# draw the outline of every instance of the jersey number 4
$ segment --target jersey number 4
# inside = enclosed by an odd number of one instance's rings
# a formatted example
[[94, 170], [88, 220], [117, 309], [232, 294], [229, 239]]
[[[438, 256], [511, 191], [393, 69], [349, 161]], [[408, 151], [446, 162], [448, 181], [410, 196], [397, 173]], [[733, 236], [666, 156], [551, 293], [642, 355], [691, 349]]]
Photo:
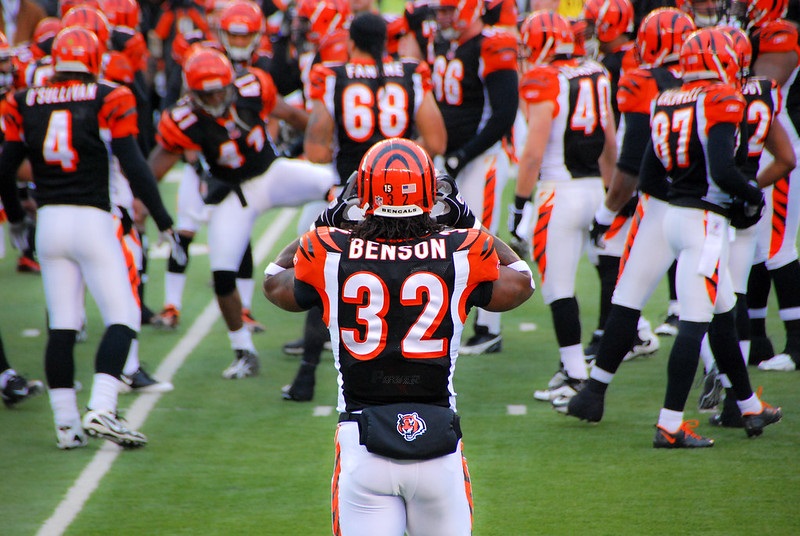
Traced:
[[401, 351], [406, 358], [419, 359], [438, 358], [446, 356], [449, 350], [448, 338], [434, 338], [433, 334], [441, 323], [447, 311], [448, 293], [447, 285], [438, 275], [428, 272], [416, 272], [408, 276], [402, 283], [399, 304], [390, 304], [388, 300], [389, 296], [385, 282], [372, 272], [356, 272], [348, 277], [344, 283], [341, 296], [342, 301], [356, 306], [356, 321], [363, 329], [340, 327], [340, 334], [342, 342], [352, 356], [360, 360], [374, 359], [384, 350], [387, 342], [389, 327], [385, 318], [390, 306], [414, 307], [422, 306], [422, 311], [405, 334], [401, 342]]
[[43, 157], [46, 163], [50, 165], [59, 165], [64, 172], [73, 172], [77, 169], [78, 155], [73, 146], [72, 139], [72, 116], [69, 110], [59, 110], [52, 113], [50, 117], [43, 143]]

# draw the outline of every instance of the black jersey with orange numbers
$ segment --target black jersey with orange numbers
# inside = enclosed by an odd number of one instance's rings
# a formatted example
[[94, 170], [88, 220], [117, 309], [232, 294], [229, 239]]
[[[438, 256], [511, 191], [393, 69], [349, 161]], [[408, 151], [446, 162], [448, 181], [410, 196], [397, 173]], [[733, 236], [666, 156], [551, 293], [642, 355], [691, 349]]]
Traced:
[[432, 88], [430, 71], [426, 63], [411, 59], [404, 59], [399, 61], [384, 61], [383, 66], [383, 77], [379, 80], [377, 68], [374, 61], [352, 61], [344, 64], [338, 63], [317, 64], [312, 68], [309, 95], [311, 99], [321, 101], [334, 119], [336, 127], [335, 132], [336, 150], [334, 154], [334, 160], [341, 184], [345, 182], [352, 172], [356, 170], [363, 156], [371, 146], [381, 140], [395, 137], [412, 138], [415, 132], [415, 116], [425, 93]]
[[[492, 73], [503, 70], [516, 72], [517, 66], [516, 52], [517, 48], [516, 39], [512, 33], [485, 27], [481, 33], [454, 49], [452, 43], [439, 40], [435, 41], [433, 58], [430, 62], [434, 87], [434, 94], [442, 114], [447, 132], [447, 154], [456, 151], [465, 145], [482, 129], [492, 112], [485, 85], [485, 79]], [[516, 107], [517, 102], [503, 104]]]
[[729, 85], [713, 81], [700, 81], [685, 84], [679, 88], [668, 90], [659, 94], [654, 102], [651, 118], [651, 139], [655, 153], [671, 178], [669, 197], [670, 203], [701, 208], [727, 207], [731, 199], [730, 194], [723, 190], [709, 175], [709, 161], [707, 156], [709, 132], [714, 125], [721, 123], [731, 123], [738, 128], [744, 116], [745, 103], [741, 94]]
[[134, 136], [138, 133], [136, 107], [133, 95], [128, 88], [105, 81], [87, 83], [72, 80], [19, 91], [9, 98], [3, 111], [3, 126], [7, 142], [23, 142], [27, 146], [35, 187], [33, 194], [38, 206], [57, 204], [91, 206], [110, 211], [109, 180], [111, 155], [110, 144], [112, 139]]
[[478, 229], [448, 230], [403, 242], [368, 241], [351, 237], [348, 231], [324, 227], [310, 231], [302, 237], [295, 258], [296, 296], [300, 305], [322, 304], [324, 322], [329, 328], [347, 411], [354, 411], [367, 406], [409, 401], [449, 406], [453, 366], [467, 314], [472, 306], [485, 306], [491, 298], [491, 282], [499, 277], [499, 263], [492, 236]]
[[196, 108], [189, 98], [184, 98], [163, 113], [158, 127], [157, 140], [167, 151], [178, 153], [188, 150], [202, 151], [214, 176], [230, 184], [237, 184], [262, 174], [277, 157], [274, 148], [266, 130], [267, 116], [273, 109], [277, 98], [277, 91], [268, 74], [258, 69], [250, 69], [237, 77], [234, 83], [236, 90], [235, 100], [229, 111], [221, 118], [215, 118]]
[[737, 153], [737, 165], [748, 178], [754, 180], [758, 172], [760, 158], [763, 151], [765, 142], [774, 119], [780, 110], [780, 99], [777, 83], [770, 79], [758, 77], [750, 77], [742, 87], [742, 94], [747, 104], [741, 129], [741, 141]]

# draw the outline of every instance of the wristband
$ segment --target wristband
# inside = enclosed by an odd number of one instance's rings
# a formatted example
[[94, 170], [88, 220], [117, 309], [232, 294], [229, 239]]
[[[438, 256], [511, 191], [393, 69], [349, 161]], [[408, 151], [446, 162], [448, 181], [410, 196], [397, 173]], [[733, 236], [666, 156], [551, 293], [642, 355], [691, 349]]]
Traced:
[[512, 269], [521, 273], [525, 273], [529, 276], [531, 288], [535, 290], [536, 287], [531, 270], [528, 264], [523, 260], [518, 260], [506, 266]]
[[264, 272], [264, 276], [274, 276], [286, 270], [287, 269], [273, 262], [271, 262], [267, 267]]
[[596, 212], [594, 217], [597, 222], [602, 225], [611, 225], [615, 218], [617, 213], [608, 209], [604, 202], [598, 208]]

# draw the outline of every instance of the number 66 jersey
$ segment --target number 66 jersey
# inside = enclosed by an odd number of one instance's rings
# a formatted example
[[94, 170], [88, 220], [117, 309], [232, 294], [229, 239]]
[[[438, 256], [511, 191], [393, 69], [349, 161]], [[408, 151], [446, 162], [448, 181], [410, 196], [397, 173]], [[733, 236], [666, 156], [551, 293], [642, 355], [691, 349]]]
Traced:
[[368, 406], [404, 401], [426, 403], [455, 408], [455, 394], [452, 381], [462, 331], [470, 308], [485, 306], [491, 299], [493, 281], [499, 277], [499, 264], [492, 235], [476, 229], [450, 229], [431, 235], [397, 242], [365, 240], [351, 237], [350, 232], [322, 226], [302, 236], [294, 259], [296, 280], [295, 298], [302, 307], [321, 305], [324, 320], [330, 331], [339, 384], [338, 412], [355, 411]]

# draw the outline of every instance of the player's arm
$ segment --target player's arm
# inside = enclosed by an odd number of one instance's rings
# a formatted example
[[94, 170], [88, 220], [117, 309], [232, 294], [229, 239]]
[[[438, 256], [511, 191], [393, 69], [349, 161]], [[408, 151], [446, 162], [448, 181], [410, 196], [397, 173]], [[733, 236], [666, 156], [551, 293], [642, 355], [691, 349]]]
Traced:
[[170, 152], [158, 143], [151, 152], [148, 158], [148, 164], [156, 180], [160, 181], [163, 177], [181, 158], [181, 153]]
[[533, 282], [532, 275], [529, 265], [524, 261], [506, 244], [498, 238], [494, 236], [494, 246], [500, 263], [498, 279], [493, 282], [491, 299], [484, 309], [497, 312], [507, 311], [517, 307], [526, 301], [533, 295], [535, 287]]
[[269, 117], [284, 121], [297, 131], [301, 132], [305, 131], [309, 122], [309, 114], [304, 110], [289, 104], [280, 96], [276, 96], [275, 104], [270, 113]]
[[335, 123], [329, 112], [322, 101], [313, 99], [311, 112], [305, 132], [303, 147], [305, 156], [309, 161], [319, 163], [328, 163], [332, 161], [333, 157], [332, 147], [333, 143]]
[[639, 175], [643, 190], [651, 191], [659, 191], [661, 195], [657, 196], [666, 200], [669, 186], [667, 179], [667, 172], [663, 164], [656, 154], [653, 146], [652, 141], [648, 141], [643, 154]]
[[146, 207], [161, 232], [172, 227], [173, 222], [163, 203], [157, 184], [156, 178], [141, 152], [135, 136], [129, 136], [113, 138], [111, 143], [112, 153], [118, 158], [120, 166], [128, 179], [133, 193]]
[[755, 75], [774, 79], [781, 87], [787, 82], [792, 72], [797, 65], [798, 59], [797, 53], [793, 52], [777, 52], [773, 53], [760, 53], [753, 68]]
[[529, 127], [528, 135], [519, 162], [519, 169], [517, 182], [515, 188], [515, 197], [530, 199], [535, 189], [552, 127], [552, 123], [556, 104], [551, 99], [538, 102], [527, 104], [525, 113]]
[[415, 141], [427, 151], [432, 157], [438, 155], [444, 154], [447, 143], [447, 133], [443, 118], [432, 92], [426, 91], [415, 117], [415, 122], [419, 136]]
[[298, 303], [295, 296], [295, 272], [293, 264], [293, 259], [300, 242], [300, 237], [284, 248], [273, 262], [269, 264], [265, 271], [265, 275], [262, 287], [265, 297], [271, 302], [282, 309], [293, 312], [299, 312], [304, 310]]
[[707, 154], [706, 156], [709, 167], [710, 176], [721, 188], [730, 194], [741, 198], [751, 204], [758, 204], [761, 200], [763, 195], [759, 187], [750, 183], [736, 165], [734, 156], [737, 136], [737, 123], [720, 122], [711, 126], [708, 132]]
[[772, 162], [761, 170], [757, 177], [757, 182], [760, 188], [764, 188], [787, 176], [796, 166], [796, 156], [789, 136], [778, 117], [775, 117], [773, 121], [765, 141], [765, 148], [774, 158]]
[[610, 95], [606, 92], [598, 91], [598, 99], [600, 106], [600, 122], [603, 128], [604, 134], [604, 146], [598, 162], [604, 186], [608, 188], [611, 182], [617, 158], [616, 131], [614, 115], [610, 100]]
[[0, 153], [0, 197], [8, 219], [12, 223], [16, 223], [24, 219], [26, 213], [21, 203], [18, 195], [17, 178], [17, 170], [26, 158], [27, 152], [25, 145], [20, 141], [12, 141], [6, 140]]

